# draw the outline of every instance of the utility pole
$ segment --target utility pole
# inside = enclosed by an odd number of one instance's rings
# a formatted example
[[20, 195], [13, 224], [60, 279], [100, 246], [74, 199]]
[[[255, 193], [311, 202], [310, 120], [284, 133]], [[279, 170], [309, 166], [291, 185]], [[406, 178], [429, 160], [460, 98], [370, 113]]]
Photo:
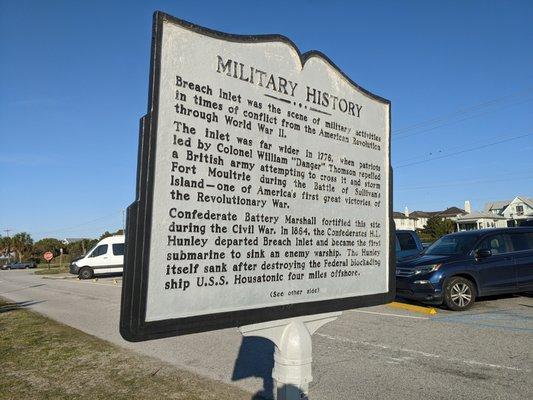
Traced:
[[[8, 241], [7, 254], [8, 260], [8, 264], [10, 263], [11, 245], [11, 241]], [[10, 239], [9, 232], [11, 232], [11, 229], [7, 228], [3, 230], [6, 232], [6, 236]]]

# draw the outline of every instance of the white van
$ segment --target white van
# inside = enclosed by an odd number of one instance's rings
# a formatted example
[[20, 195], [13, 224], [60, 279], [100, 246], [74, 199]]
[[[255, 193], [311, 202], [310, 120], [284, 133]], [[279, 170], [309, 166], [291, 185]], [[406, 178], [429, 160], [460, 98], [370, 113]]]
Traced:
[[69, 267], [70, 273], [78, 275], [80, 279], [89, 279], [96, 275], [104, 274], [119, 273], [123, 272], [125, 235], [118, 235], [105, 238], [99, 241], [86, 255], [79, 259], [73, 261]]

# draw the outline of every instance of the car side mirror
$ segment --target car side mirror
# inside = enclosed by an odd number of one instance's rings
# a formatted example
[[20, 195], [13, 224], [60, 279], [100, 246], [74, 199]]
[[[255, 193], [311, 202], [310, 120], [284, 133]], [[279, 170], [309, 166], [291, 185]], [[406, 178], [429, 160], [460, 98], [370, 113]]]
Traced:
[[477, 259], [481, 259], [490, 257], [492, 254], [491, 250], [489, 249], [479, 249], [475, 251], [475, 256]]

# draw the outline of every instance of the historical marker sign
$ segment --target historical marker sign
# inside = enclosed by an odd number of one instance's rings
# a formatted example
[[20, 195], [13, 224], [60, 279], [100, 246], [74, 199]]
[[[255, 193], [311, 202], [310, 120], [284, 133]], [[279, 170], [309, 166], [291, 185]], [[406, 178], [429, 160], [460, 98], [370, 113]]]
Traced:
[[127, 340], [140, 340], [243, 325], [263, 321], [378, 304], [390, 301], [394, 292], [390, 157], [390, 103], [357, 86], [320, 52], [300, 53], [291, 41], [281, 36], [235, 36], [205, 29], [157, 12], [154, 18], [149, 114], [142, 119], [136, 202], [128, 210], [126, 255], [121, 317], [121, 333]]

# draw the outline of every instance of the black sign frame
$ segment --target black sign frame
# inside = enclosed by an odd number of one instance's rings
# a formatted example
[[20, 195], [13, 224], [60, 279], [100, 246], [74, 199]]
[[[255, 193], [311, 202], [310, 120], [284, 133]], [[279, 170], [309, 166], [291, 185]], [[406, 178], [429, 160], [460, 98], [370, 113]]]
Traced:
[[[157, 10], [153, 17], [153, 23], [148, 108], [147, 114], [141, 118], [140, 127], [136, 187], [136, 200], [127, 208], [126, 235], [126, 244], [120, 318], [120, 333], [124, 339], [134, 342], [241, 326], [273, 320], [372, 306], [391, 302], [395, 296], [395, 244], [394, 223], [392, 215], [392, 169], [390, 165], [390, 101], [375, 95], [356, 84], [333, 63], [329, 58], [319, 51], [311, 51], [301, 54], [296, 45], [287, 37], [280, 35], [239, 35], [229, 34], [205, 28], [171, 16]], [[375, 100], [387, 105], [389, 109], [388, 145], [389, 175], [389, 196], [387, 200], [389, 209], [389, 261], [388, 292], [370, 295], [340, 298], [211, 314], [149, 322], [145, 320], [146, 307], [152, 209], [152, 200], [153, 196], [157, 123], [162, 40], [162, 28], [165, 21], [172, 23], [201, 34], [228, 41], [241, 43], [282, 42], [288, 44], [298, 53], [302, 66], [311, 57], [320, 57], [335, 69], [356, 88]]]

